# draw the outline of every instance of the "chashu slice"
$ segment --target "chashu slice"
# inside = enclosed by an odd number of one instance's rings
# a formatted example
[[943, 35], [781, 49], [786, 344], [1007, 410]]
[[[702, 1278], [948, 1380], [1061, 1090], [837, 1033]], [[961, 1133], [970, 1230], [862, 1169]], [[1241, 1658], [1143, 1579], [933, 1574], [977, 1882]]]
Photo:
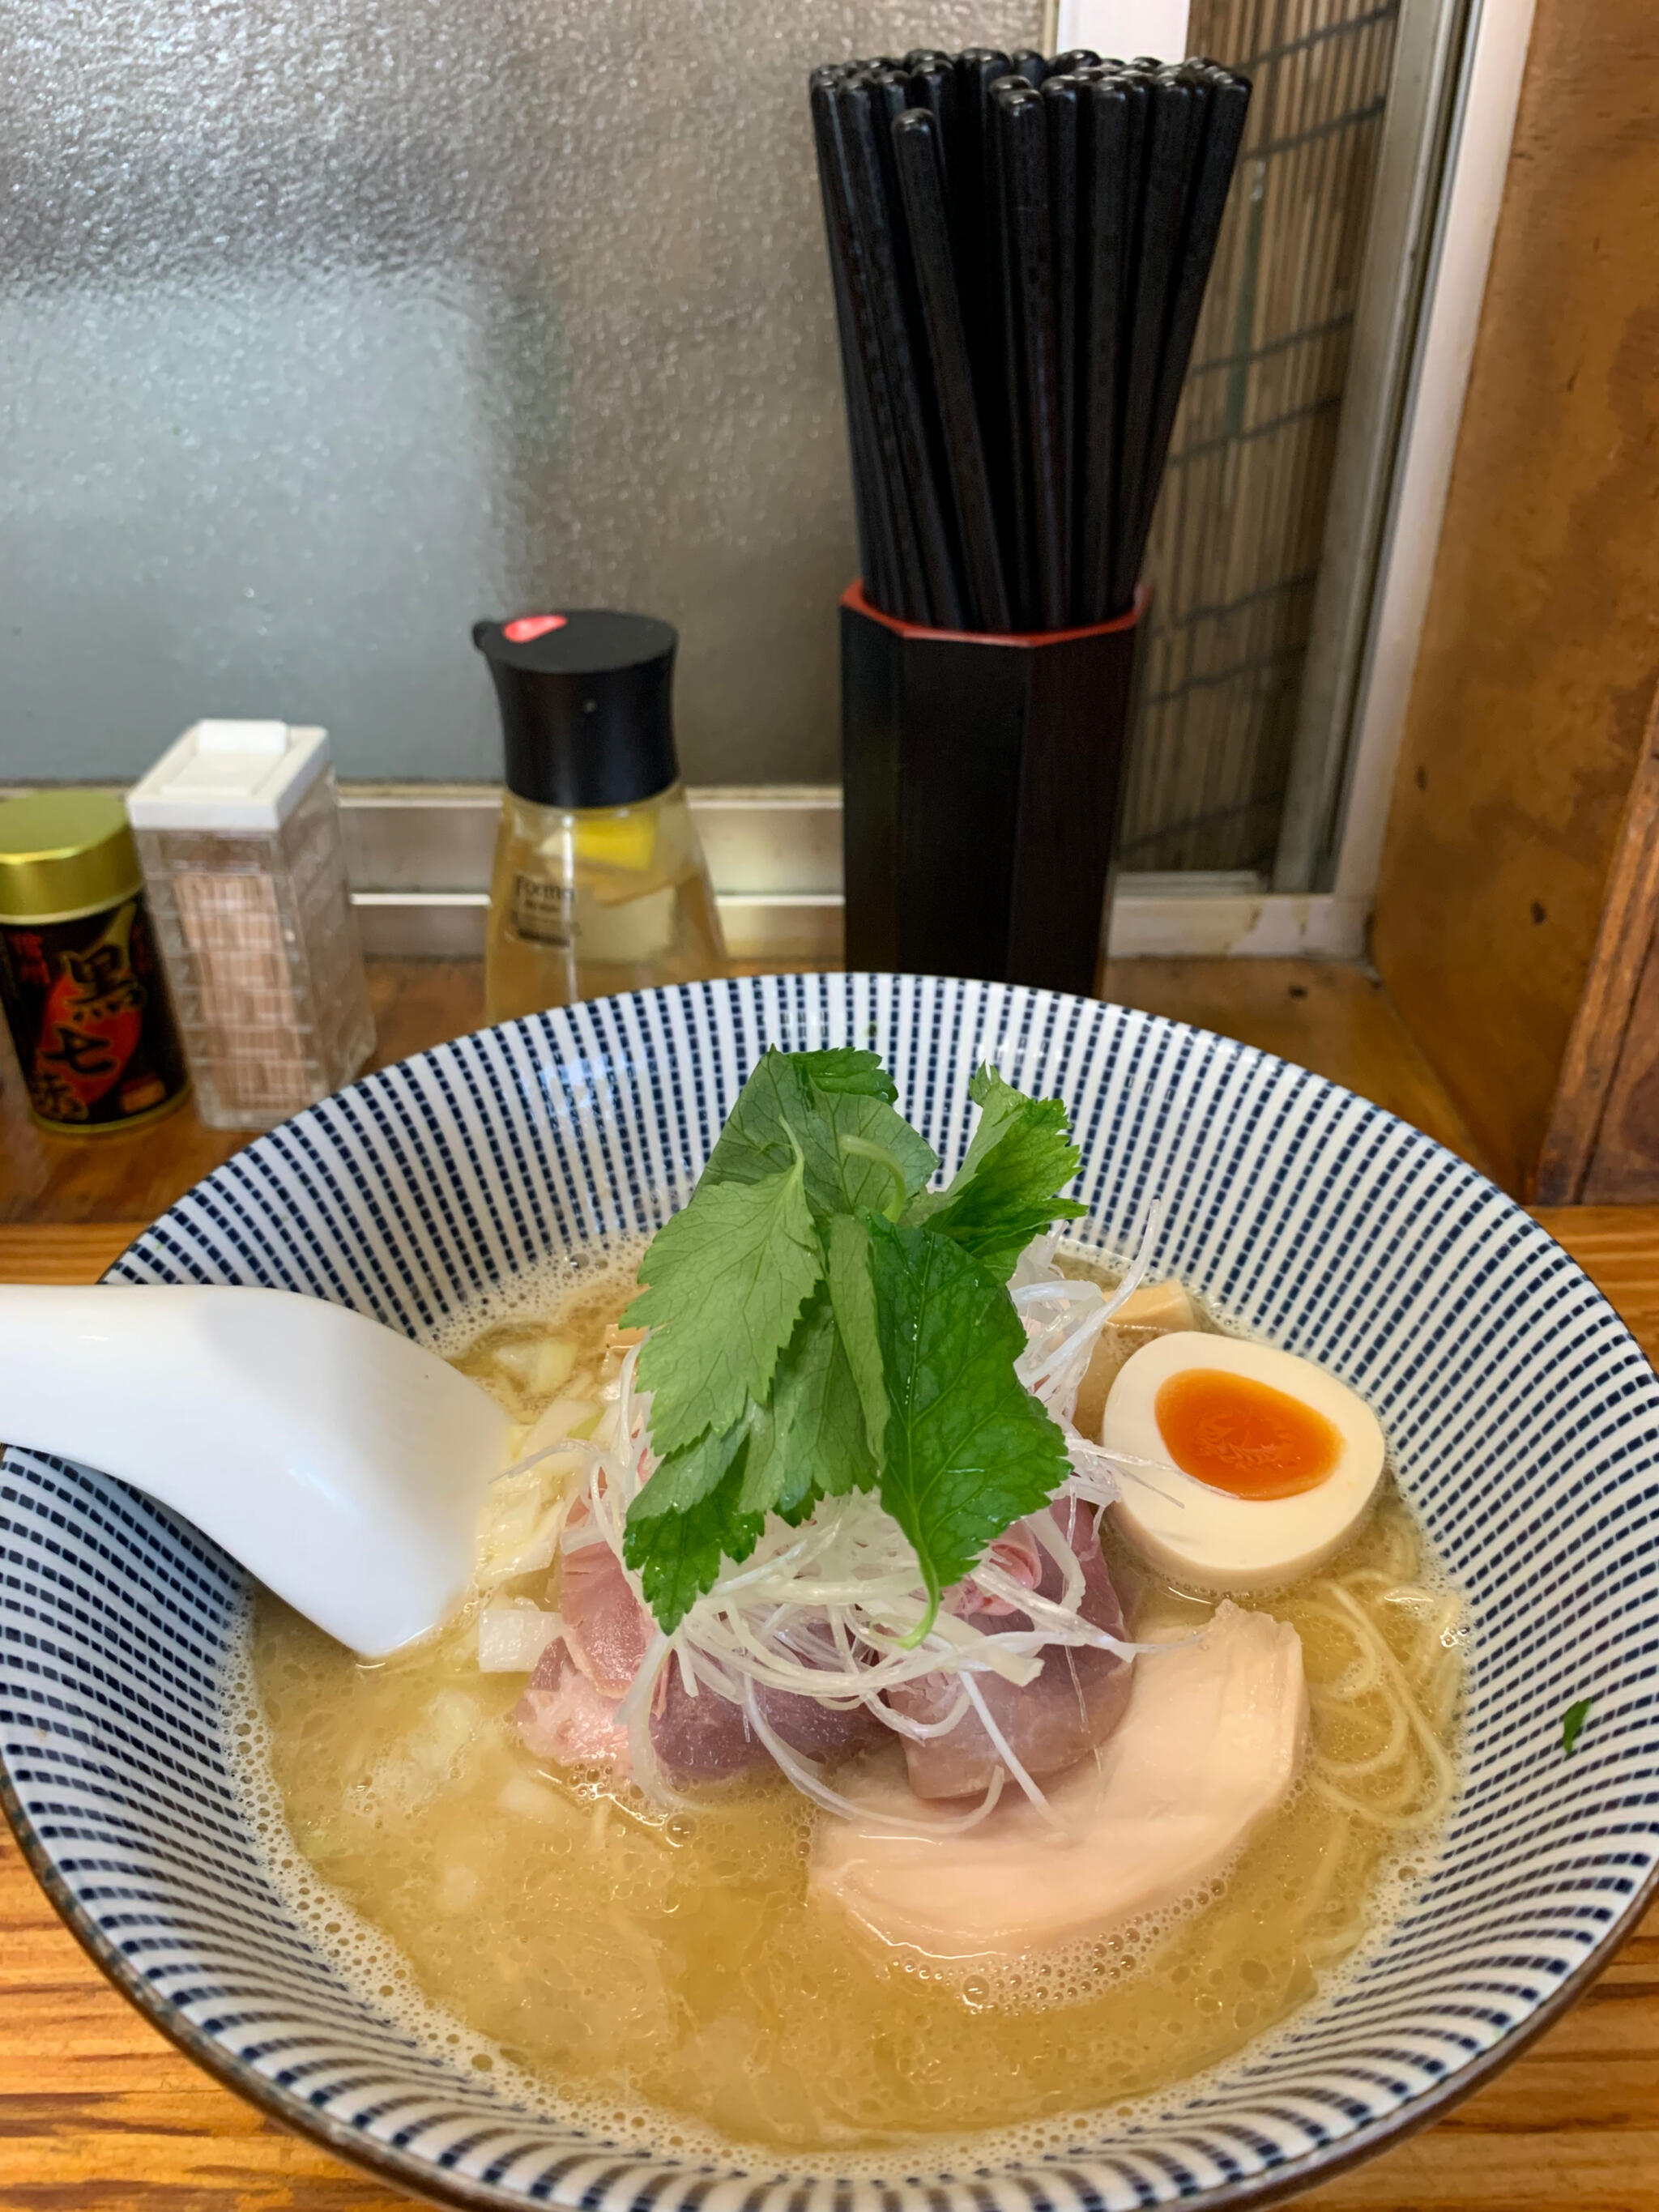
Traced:
[[[1061, 1835], [1011, 1785], [987, 1820], [961, 1834], [903, 1835], [865, 1820], [825, 1818], [817, 1826], [811, 1880], [887, 1942], [913, 1946], [935, 1957], [1013, 1956], [1095, 1935], [1170, 1905], [1221, 1869], [1283, 1802], [1296, 1781], [1306, 1740], [1307, 1704], [1299, 1638], [1291, 1626], [1223, 1602], [1200, 1638], [1140, 1657], [1126, 1717], [1095, 1756], [1043, 1787], [1066, 1832]], [[911, 1795], [894, 1764], [842, 1785], [870, 1810], [923, 1824], [939, 1811]]]

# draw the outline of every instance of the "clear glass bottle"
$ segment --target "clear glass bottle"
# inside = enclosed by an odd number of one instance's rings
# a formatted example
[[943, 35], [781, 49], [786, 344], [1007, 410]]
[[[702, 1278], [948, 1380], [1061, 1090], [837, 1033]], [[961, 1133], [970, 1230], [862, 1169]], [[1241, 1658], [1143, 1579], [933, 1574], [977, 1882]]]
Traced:
[[494, 1022], [584, 999], [720, 974], [726, 957], [717, 912], [683, 787], [678, 783], [634, 806], [564, 811], [506, 793], [492, 877], [490, 926], [486, 957], [486, 1018]]
[[672, 628], [646, 617], [596, 611], [477, 624], [473, 638], [489, 661], [501, 706], [507, 775], [493, 872], [486, 963], [486, 1019], [495, 1022], [589, 998], [721, 974], [726, 957], [715, 902], [675, 761], [672, 719]]

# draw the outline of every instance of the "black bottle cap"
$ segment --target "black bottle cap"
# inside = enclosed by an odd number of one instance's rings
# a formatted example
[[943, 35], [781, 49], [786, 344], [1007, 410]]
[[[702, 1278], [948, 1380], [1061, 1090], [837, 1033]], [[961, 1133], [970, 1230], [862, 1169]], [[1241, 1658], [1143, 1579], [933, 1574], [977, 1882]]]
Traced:
[[513, 793], [536, 803], [571, 809], [630, 805], [663, 792], [678, 778], [672, 710], [672, 679], [678, 636], [672, 626], [651, 617], [609, 611], [575, 610], [475, 624], [472, 641], [488, 659], [499, 698], [505, 742], [505, 781]]

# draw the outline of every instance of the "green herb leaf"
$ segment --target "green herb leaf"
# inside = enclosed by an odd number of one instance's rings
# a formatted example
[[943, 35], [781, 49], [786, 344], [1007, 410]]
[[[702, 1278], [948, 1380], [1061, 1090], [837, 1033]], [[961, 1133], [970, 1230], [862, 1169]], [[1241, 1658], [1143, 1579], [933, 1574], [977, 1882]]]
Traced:
[[945, 1193], [926, 1194], [913, 1203], [904, 1218], [950, 1237], [978, 1260], [988, 1273], [1006, 1281], [1024, 1248], [1057, 1219], [1080, 1218], [1087, 1207], [1057, 1194], [1076, 1174], [1081, 1155], [1072, 1143], [1063, 1101], [1031, 1099], [1009, 1086], [995, 1071], [985, 1066], [977, 1072], [969, 1086], [971, 1098], [981, 1107], [981, 1118], [963, 1163]]
[[696, 1598], [714, 1585], [722, 1556], [738, 1561], [750, 1554], [769, 1511], [798, 1524], [823, 1496], [873, 1487], [877, 1469], [866, 1438], [862, 1406], [826, 1294], [810, 1304], [776, 1369], [770, 1405], [748, 1401], [738, 1421], [722, 1433], [710, 1432], [665, 1458], [629, 1510], [623, 1556], [641, 1575], [648, 1603], [660, 1626], [670, 1633]]
[[1564, 1755], [1571, 1755], [1574, 1751], [1589, 1715], [1593, 1699], [1586, 1698], [1574, 1703], [1565, 1712], [1562, 1725], [1562, 1746]]
[[839, 1048], [811, 1052], [800, 1052], [787, 1055], [799, 1073], [817, 1089], [826, 1092], [872, 1097], [891, 1105], [897, 1098], [896, 1088], [875, 1053], [854, 1048]]
[[763, 1514], [743, 1510], [741, 1489], [750, 1438], [752, 1406], [724, 1433], [705, 1435], [690, 1446], [664, 1459], [630, 1505], [624, 1528], [623, 1553], [627, 1565], [640, 1575], [647, 1605], [663, 1632], [672, 1634], [698, 1597], [714, 1585], [723, 1559], [743, 1560], [752, 1552], [763, 1526]]
[[868, 1440], [861, 1396], [827, 1295], [822, 1295], [806, 1309], [776, 1372], [769, 1409], [754, 1425], [744, 1480], [743, 1502], [744, 1510], [777, 1510], [785, 1519], [799, 1520], [817, 1498], [873, 1488], [878, 1469]]
[[868, 1234], [860, 1219], [847, 1214], [835, 1218], [827, 1225], [825, 1236], [828, 1285], [837, 1329], [864, 1413], [867, 1448], [878, 1465], [884, 1448], [890, 1411], [877, 1312]]
[[939, 1165], [936, 1155], [889, 1103], [896, 1094], [874, 1055], [850, 1049], [792, 1055], [769, 1049], [753, 1069], [715, 1146], [699, 1186], [756, 1180], [786, 1170], [801, 1151], [808, 1204], [819, 1221], [866, 1206], [885, 1211], [898, 1189], [901, 1205], [922, 1189]]
[[874, 1488], [878, 1470], [869, 1444], [860, 1391], [829, 1303], [811, 1320], [811, 1329], [792, 1359], [789, 1374], [775, 1389], [773, 1408], [784, 1454], [817, 1460], [817, 1486], [830, 1498]]
[[803, 1160], [798, 1150], [785, 1171], [753, 1181], [700, 1185], [688, 1205], [657, 1233], [641, 1263], [641, 1280], [647, 1285], [623, 1316], [627, 1325], [650, 1328], [637, 1366], [640, 1387], [653, 1391], [652, 1431], [654, 1447], [666, 1456], [708, 1431], [728, 1430], [743, 1412], [745, 1400], [765, 1401], [780, 1354], [790, 1339], [802, 1306], [823, 1277], [823, 1254], [805, 1194]]
[[1006, 1292], [960, 1245], [929, 1227], [896, 1227], [868, 1212], [863, 1218], [889, 1415], [879, 1455], [881, 1502], [910, 1538], [931, 1599], [969, 1571], [992, 1538], [1045, 1503], [1070, 1472], [1063, 1434], [1015, 1375], [1014, 1362], [1024, 1349], [1024, 1333]]

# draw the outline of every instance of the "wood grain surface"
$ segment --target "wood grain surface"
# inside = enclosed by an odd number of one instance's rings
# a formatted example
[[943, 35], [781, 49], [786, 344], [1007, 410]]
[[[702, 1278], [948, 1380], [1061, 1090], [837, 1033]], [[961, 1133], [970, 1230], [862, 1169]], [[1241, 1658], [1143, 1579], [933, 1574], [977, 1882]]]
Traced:
[[[0, 2205], [8, 2212], [386, 2212], [410, 2202], [264, 2118], [174, 2051], [105, 1981], [57, 1920], [8, 1837], [0, 1841]], [[1502, 2075], [1437, 2125], [1299, 2201], [1359, 2212], [1659, 2212], [1659, 1912], [1655, 1913], [1582, 2003]], [[1372, 979], [1359, 970], [1316, 963], [1115, 963], [1107, 979], [1111, 994], [1259, 1044], [1330, 1074], [1473, 1157], [1468, 1133]], [[241, 1139], [201, 1130], [188, 1110], [140, 1137], [82, 1146], [41, 1138], [18, 1117], [15, 1074], [7, 1072], [0, 1139], [0, 1280], [91, 1281], [142, 1226]], [[1659, 1352], [1659, 1210], [1578, 1208], [1540, 1216], [1602, 1286], [1653, 1357]], [[477, 1020], [477, 969], [434, 963], [380, 964], [374, 978], [386, 1057], [452, 1034]]]
[[[1650, 937], [1637, 983], [1588, 1170], [1578, 1195], [1587, 1202], [1625, 1204], [1659, 1202], [1659, 935]], [[1651, 831], [1654, 854], [1659, 860], [1659, 820]]]
[[[1328, 1075], [1400, 1115], [1482, 1167], [1486, 1165], [1457, 1109], [1401, 1020], [1376, 978], [1357, 964], [1323, 961], [1127, 959], [1108, 963], [1102, 974], [1104, 996], [1249, 1042]], [[248, 1139], [246, 1133], [205, 1129], [188, 1102], [169, 1118], [134, 1134], [76, 1139], [51, 1137], [33, 1125], [3, 1024], [0, 1023], [0, 1222], [149, 1220]], [[477, 1026], [483, 1018], [482, 965], [470, 962], [370, 962], [368, 965], [380, 1039], [371, 1066], [380, 1066]]]
[[1531, 1194], [1540, 1204], [1577, 1204], [1587, 1197], [1626, 1202], [1659, 1199], [1659, 1133], [1645, 1105], [1659, 1047], [1651, 971], [1659, 962], [1654, 932], [1659, 912], [1659, 691], [1656, 691], [1613, 851], [1595, 941], [1565, 1053]]
[[1538, 0], [1517, 123], [1393, 803], [1373, 934], [1376, 961], [1405, 1020], [1445, 1081], [1506, 1187], [1518, 1192], [1539, 1154], [1598, 927], [1611, 855], [1659, 671], [1659, 385], [1653, 370], [1659, 328], [1659, 9], [1651, 0]]
[[1358, 963], [1292, 959], [1138, 959], [1110, 961], [1103, 972], [1104, 994], [1125, 1004], [1243, 1041], [1332, 1079], [1412, 1123], [1489, 1174], [1491, 1167], [1450, 1096], [1402, 1021], [1377, 975]]

